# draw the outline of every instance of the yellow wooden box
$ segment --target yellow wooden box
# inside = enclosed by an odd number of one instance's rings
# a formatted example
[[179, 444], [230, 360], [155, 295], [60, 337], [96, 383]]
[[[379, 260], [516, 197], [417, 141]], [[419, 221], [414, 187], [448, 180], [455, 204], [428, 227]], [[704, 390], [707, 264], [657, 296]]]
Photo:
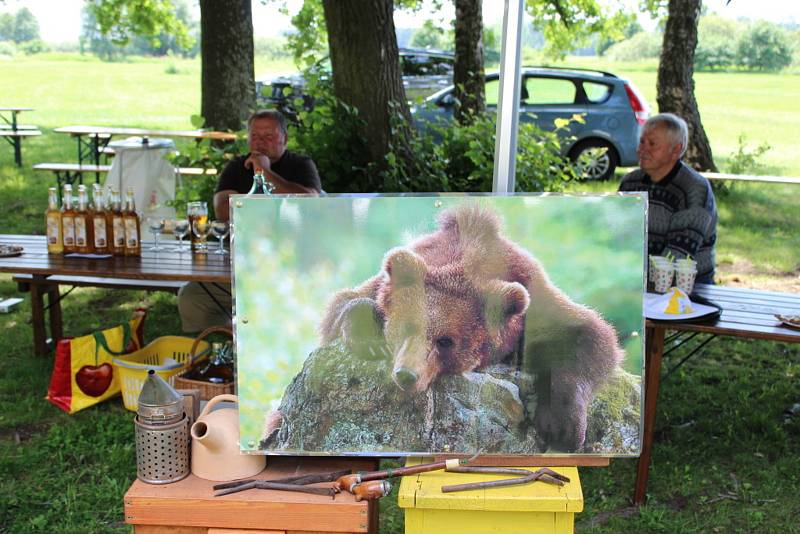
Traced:
[[[483, 534], [493, 532], [506, 534], [573, 533], [574, 514], [583, 511], [583, 498], [577, 467], [557, 467], [553, 470], [570, 477], [570, 482], [561, 487], [540, 482], [523, 485], [443, 494], [440, 487], [446, 485], [511, 478], [507, 475], [484, 475], [449, 473], [438, 471], [403, 477], [398, 494], [398, 505], [405, 510], [405, 534]], [[408, 459], [407, 465], [417, 465], [429, 459]], [[524, 467], [533, 471], [538, 467]]]

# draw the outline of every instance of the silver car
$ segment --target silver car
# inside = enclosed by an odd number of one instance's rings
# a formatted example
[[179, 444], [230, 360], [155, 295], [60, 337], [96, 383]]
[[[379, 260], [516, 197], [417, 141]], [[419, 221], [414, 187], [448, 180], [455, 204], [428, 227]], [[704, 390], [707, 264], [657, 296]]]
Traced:
[[[633, 84], [608, 72], [547, 67], [523, 67], [521, 72], [520, 121], [533, 122], [541, 129], [554, 130], [556, 119], [570, 119], [577, 114], [583, 117], [584, 123], [572, 121], [563, 136], [563, 154], [578, 164], [582, 176], [587, 179], [609, 179], [617, 166], [632, 166], [638, 163], [636, 152], [641, 127], [649, 116], [649, 106]], [[452, 121], [455, 104], [454, 87], [450, 86], [427, 98], [423, 105], [414, 107], [412, 113], [416, 126], [423, 130], [431, 123]], [[496, 111], [499, 91], [499, 73], [486, 75], [486, 105], [488, 111]]]

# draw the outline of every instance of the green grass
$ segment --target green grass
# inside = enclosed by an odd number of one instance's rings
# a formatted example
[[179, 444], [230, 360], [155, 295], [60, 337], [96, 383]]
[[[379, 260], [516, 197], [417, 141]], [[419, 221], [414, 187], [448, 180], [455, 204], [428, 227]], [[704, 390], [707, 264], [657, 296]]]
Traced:
[[[639, 532], [799, 532], [800, 503], [796, 495], [800, 482], [800, 415], [789, 417], [783, 412], [799, 401], [800, 346], [720, 338], [661, 385], [648, 505], [637, 510], [630, 507], [636, 461], [614, 459], [609, 468], [581, 469], [586, 511], [578, 515], [578, 531], [594, 533]], [[52, 359], [33, 357], [28, 294], [19, 294], [8, 275], [0, 275], [0, 296], [22, 296], [27, 300], [10, 314], [0, 316], [0, 506], [0, 532], [125, 532], [121, 497], [136, 475], [132, 417], [118, 398], [70, 417], [43, 401], [52, 367]], [[199, 109], [199, 61], [135, 59], [125, 63], [105, 64], [88, 57], [55, 55], [24, 57], [0, 63], [0, 105], [26, 105], [37, 109], [22, 115], [22, 121], [49, 129], [71, 123], [189, 129], [189, 116]], [[763, 284], [797, 284], [800, 217], [796, 187], [767, 184], [739, 184], [718, 196], [720, 215], [718, 252], [723, 279]], [[793, 149], [798, 143], [797, 75], [701, 74], [697, 75], [700, 108], [717, 158], [735, 150], [738, 133], [746, 130], [753, 145], [768, 140], [774, 147], [766, 161], [782, 174], [800, 176], [800, 159]], [[0, 191], [2, 232], [41, 233], [50, 174], [36, 174], [29, 168], [34, 162], [76, 160], [74, 140], [49, 132], [23, 143], [24, 169], [15, 168], [10, 146], [0, 146]], [[149, 306], [146, 339], [180, 332], [173, 295], [79, 288], [63, 301], [66, 333], [78, 335], [125, 321], [138, 304]], [[654, 104], [654, 64], [601, 65], [632, 78]], [[396, 491], [381, 503], [381, 532], [403, 532], [402, 512], [396, 507]], [[614, 191], [617, 184], [613, 182], [575, 185], [575, 190]], [[292, 70], [291, 65], [258, 65], [256, 72]], [[595, 60], [585, 66], [602, 66]]]

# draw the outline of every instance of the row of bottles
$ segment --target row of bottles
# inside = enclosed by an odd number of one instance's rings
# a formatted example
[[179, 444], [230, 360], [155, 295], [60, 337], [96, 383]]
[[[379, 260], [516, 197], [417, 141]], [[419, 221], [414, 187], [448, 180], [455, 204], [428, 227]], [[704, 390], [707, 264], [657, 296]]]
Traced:
[[53, 187], [49, 188], [49, 204], [45, 214], [48, 252], [53, 254], [86, 253], [109, 254], [131, 256], [141, 256], [140, 229], [140, 218], [136, 211], [133, 188], [128, 189], [123, 207], [119, 191], [111, 189], [106, 196], [99, 184], [94, 184], [93, 203], [89, 203], [88, 192], [84, 185], [78, 185], [77, 206], [74, 202], [72, 184], [63, 185], [62, 206], [58, 206], [57, 188]]

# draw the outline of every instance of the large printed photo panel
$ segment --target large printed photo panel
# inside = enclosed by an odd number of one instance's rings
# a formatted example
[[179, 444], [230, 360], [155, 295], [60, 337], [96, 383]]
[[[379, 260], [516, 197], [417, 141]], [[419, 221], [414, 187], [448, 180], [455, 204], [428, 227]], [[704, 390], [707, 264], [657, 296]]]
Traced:
[[517, 455], [565, 454], [615, 456], [637, 456], [640, 450], [643, 361], [643, 312], [646, 200], [640, 195], [578, 196], [517, 194], [505, 196], [417, 196], [237, 197], [233, 210], [233, 243], [236, 353], [242, 451], [276, 454], [418, 455], [439, 453]]

